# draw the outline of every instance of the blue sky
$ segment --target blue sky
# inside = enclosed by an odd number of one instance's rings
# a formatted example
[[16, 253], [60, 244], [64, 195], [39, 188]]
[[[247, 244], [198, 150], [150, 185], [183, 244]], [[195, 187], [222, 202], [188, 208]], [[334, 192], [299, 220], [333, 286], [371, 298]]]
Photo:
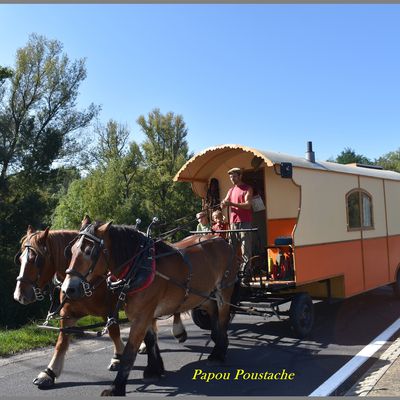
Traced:
[[133, 139], [140, 143], [143, 139], [135, 119], [157, 107], [164, 113], [171, 111], [184, 116], [189, 132], [188, 139], [190, 150], [196, 152], [217, 144], [236, 143], [265, 150], [278, 151], [300, 156], [304, 154], [307, 140], [313, 141], [317, 159], [324, 160], [337, 155], [347, 146], [372, 159], [400, 147], [400, 5], [181, 5], [85, 5], [81, 4], [15, 5], [0, 4], [0, 65], [13, 67], [16, 49], [27, 43], [29, 34], [35, 32], [61, 41], [67, 54], [73, 59], [86, 57], [88, 77], [81, 87], [79, 105], [83, 107], [92, 102], [102, 105], [101, 119], [103, 123], [112, 118], [131, 127]]

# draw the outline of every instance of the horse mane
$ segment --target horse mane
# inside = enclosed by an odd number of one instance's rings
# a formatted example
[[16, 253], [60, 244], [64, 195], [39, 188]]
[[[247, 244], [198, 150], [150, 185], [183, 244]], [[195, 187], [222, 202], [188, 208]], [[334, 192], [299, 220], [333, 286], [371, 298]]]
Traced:
[[[139, 245], [147, 238], [146, 235], [139, 231], [133, 225], [117, 225], [111, 224], [108, 231], [111, 242], [111, 255], [116, 266], [120, 266], [133, 257], [139, 250]], [[162, 241], [155, 241], [155, 246], [156, 254], [161, 254], [173, 251], [174, 249], [168, 244]], [[83, 226], [82, 229], [86, 229], [89, 234], [96, 235], [95, 231], [103, 222], [97, 221], [90, 225]]]
[[66, 246], [69, 242], [75, 238], [78, 232], [70, 230], [50, 230], [47, 239], [48, 242], [51, 247], [53, 261], [56, 267], [56, 270], [62, 273], [65, 271], [68, 265], [68, 261], [65, 257], [64, 252]]
[[[77, 231], [65, 230], [50, 230], [47, 237], [46, 242], [50, 252], [51, 252], [53, 265], [56, 271], [63, 273], [67, 266], [67, 261], [64, 256], [64, 250], [66, 243], [70, 241], [77, 235]], [[36, 231], [31, 235], [29, 235], [30, 242], [36, 251], [40, 253], [39, 248], [40, 248], [39, 239], [40, 239], [38, 235], [44, 231]], [[29, 237], [26, 235], [21, 239], [21, 244]]]

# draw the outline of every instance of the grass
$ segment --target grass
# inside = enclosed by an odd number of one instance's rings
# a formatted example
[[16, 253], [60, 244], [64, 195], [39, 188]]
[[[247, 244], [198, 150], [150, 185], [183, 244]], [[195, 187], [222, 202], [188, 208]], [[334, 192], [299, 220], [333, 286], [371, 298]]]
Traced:
[[[31, 323], [18, 329], [8, 330], [9, 329], [1, 330], [0, 328], [0, 356], [5, 357], [13, 355], [17, 353], [53, 345], [55, 345], [58, 335], [58, 331], [54, 331], [38, 328], [36, 323]], [[77, 324], [79, 326], [83, 326], [95, 324], [103, 321], [101, 317], [87, 316], [79, 320]], [[121, 319], [125, 318], [125, 313], [121, 311], [119, 314], [119, 318]], [[57, 323], [52, 323], [53, 326], [58, 326]], [[101, 330], [103, 328], [97, 328], [97, 330]]]
[[16, 353], [55, 344], [58, 334], [56, 331], [50, 331], [38, 328], [33, 324], [31, 325], [27, 325], [19, 329], [11, 330], [0, 330], [0, 357], [9, 356]]

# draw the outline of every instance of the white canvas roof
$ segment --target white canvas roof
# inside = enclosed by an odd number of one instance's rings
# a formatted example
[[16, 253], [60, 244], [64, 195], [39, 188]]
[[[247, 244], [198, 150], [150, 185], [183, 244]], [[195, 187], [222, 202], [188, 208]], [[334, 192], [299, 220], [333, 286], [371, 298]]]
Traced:
[[292, 163], [293, 167], [327, 171], [357, 175], [400, 181], [400, 173], [392, 171], [368, 168], [352, 165], [346, 165], [330, 162], [322, 161], [310, 162], [305, 158], [278, 152], [264, 151], [236, 144], [227, 144], [208, 148], [199, 153], [186, 162], [174, 178], [174, 181], [197, 181], [206, 180], [217, 166], [221, 163], [221, 159], [233, 156], [242, 152], [248, 152], [263, 159], [268, 166], [272, 166], [284, 162]]

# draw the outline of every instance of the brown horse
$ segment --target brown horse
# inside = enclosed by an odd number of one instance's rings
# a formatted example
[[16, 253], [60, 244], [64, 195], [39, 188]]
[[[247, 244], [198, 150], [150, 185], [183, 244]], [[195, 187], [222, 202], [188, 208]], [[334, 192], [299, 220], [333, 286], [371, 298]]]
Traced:
[[[26, 305], [43, 298], [45, 289], [51, 282], [55, 274], [58, 281], [63, 281], [65, 277], [65, 271], [69, 262], [64, 255], [64, 249], [76, 236], [79, 231], [70, 231], [60, 230], [52, 231], [48, 229], [41, 231], [36, 231], [29, 225], [26, 236], [21, 241], [21, 249], [15, 258], [20, 264], [20, 271], [14, 293], [14, 299], [22, 304]], [[110, 312], [110, 308], [114, 307], [117, 299], [108, 290], [104, 281], [92, 296], [83, 298], [78, 301], [67, 301], [60, 311], [61, 320], [60, 324], [62, 328], [74, 326], [81, 317], [88, 315], [94, 315], [106, 318]], [[52, 359], [45, 370], [40, 373], [32, 382], [40, 388], [48, 388], [54, 385], [56, 377], [60, 376], [69, 343], [69, 335], [60, 330]], [[114, 324], [109, 327], [109, 334], [114, 344], [114, 355], [108, 368], [110, 370], [117, 370], [120, 356], [124, 347], [120, 337], [119, 324]]]
[[[23, 305], [27, 305], [37, 301], [43, 300], [46, 293], [50, 288], [54, 276], [61, 283], [65, 278], [65, 274], [69, 261], [64, 255], [64, 249], [77, 235], [79, 231], [53, 230], [36, 231], [29, 225], [26, 236], [21, 239], [21, 249], [14, 259], [21, 265], [14, 294], [14, 299]], [[106, 288], [105, 282], [96, 289], [95, 297], [86, 297], [80, 300], [69, 300], [60, 311], [62, 318], [60, 324], [62, 328], [73, 326], [78, 319], [86, 315], [96, 315], [105, 318], [109, 316], [110, 309], [114, 307], [117, 299]], [[55, 378], [60, 376], [67, 350], [69, 346], [69, 335], [60, 331], [53, 356], [46, 369], [34, 379], [33, 383], [40, 388], [51, 388], [55, 383]], [[108, 332], [114, 344], [114, 355], [108, 367], [109, 370], [114, 371], [118, 369], [119, 360], [124, 346], [120, 337], [120, 329], [116, 323], [108, 327]], [[172, 333], [179, 342], [184, 342], [188, 336], [180, 318], [180, 314], [174, 315]], [[98, 306], [99, 298], [105, 299], [108, 304]]]
[[152, 267], [147, 266], [150, 277], [153, 271], [153, 282], [145, 289], [126, 296], [125, 301], [125, 312], [131, 323], [128, 341], [124, 349], [117, 375], [110, 389], [103, 391], [102, 395], [125, 395], [128, 376], [135, 360], [140, 343], [144, 340], [148, 350], [148, 364], [144, 372], [144, 378], [148, 380], [159, 379], [164, 373], [164, 368], [157, 342], [157, 337], [153, 329], [154, 318], [187, 311], [197, 307], [207, 311], [211, 319], [211, 338], [216, 343], [208, 359], [214, 361], [224, 361], [228, 345], [227, 328], [230, 317], [230, 300], [236, 278], [237, 266], [233, 262], [233, 252], [231, 246], [222, 238], [209, 235], [205, 236], [192, 236], [173, 246], [160, 241], [154, 242], [139, 232], [124, 226], [116, 226], [108, 224], [90, 224], [80, 232], [71, 248], [71, 261], [61, 290], [72, 298], [79, 298], [82, 294], [83, 283], [90, 285], [109, 271], [113, 273], [129, 259], [145, 254], [147, 259], [154, 254]]

